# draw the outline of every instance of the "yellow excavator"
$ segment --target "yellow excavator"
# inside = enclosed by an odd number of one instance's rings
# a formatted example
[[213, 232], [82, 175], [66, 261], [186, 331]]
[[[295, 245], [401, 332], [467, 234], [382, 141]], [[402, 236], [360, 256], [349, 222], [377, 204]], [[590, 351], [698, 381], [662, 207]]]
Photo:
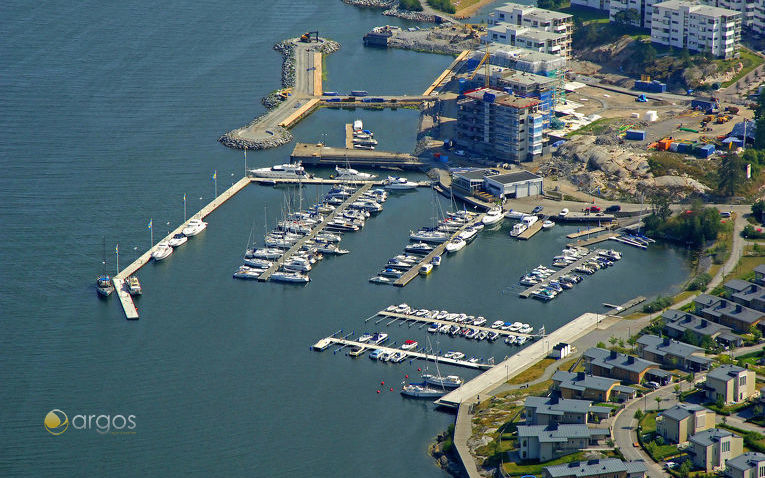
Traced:
[[302, 35], [299, 39], [300, 41], [305, 43], [309, 43], [312, 41], [318, 42], [319, 40], [318, 31], [310, 31], [312, 32], [307, 32]]

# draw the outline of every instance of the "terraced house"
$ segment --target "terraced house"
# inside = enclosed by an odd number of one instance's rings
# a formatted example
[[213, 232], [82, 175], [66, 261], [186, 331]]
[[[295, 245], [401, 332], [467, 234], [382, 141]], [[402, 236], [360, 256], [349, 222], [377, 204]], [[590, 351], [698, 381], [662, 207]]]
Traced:
[[599, 376], [614, 378], [626, 383], [633, 384], [640, 384], [650, 369], [658, 369], [659, 365], [656, 363], [629, 355], [623, 354], [617, 352], [599, 348], [591, 348], [584, 352], [583, 357], [585, 360], [585, 368], [586, 372]]
[[713, 340], [723, 345], [736, 347], [743, 344], [743, 338], [733, 333], [731, 328], [723, 325], [687, 312], [676, 310], [667, 310], [662, 315], [665, 324], [664, 329], [664, 333], [670, 337], [687, 342], [692, 340], [692, 343], [701, 344], [705, 339]]
[[583, 424], [566, 424], [562, 425], [518, 425], [519, 454], [522, 460], [537, 460], [544, 462], [593, 446], [610, 435], [609, 430], [604, 428], [590, 428]]
[[553, 384], [552, 388], [555, 392], [559, 393], [561, 397], [571, 399], [581, 399], [602, 402], [617, 400], [621, 401], [630, 399], [636, 397], [636, 390], [631, 387], [621, 385], [619, 380], [606, 377], [597, 376], [583, 372], [578, 372], [574, 373], [563, 371], [558, 371], [552, 377]]
[[709, 369], [712, 362], [712, 360], [703, 356], [704, 350], [698, 347], [691, 345], [666, 337], [664, 338], [653, 335], [643, 335], [638, 339], [637, 344], [638, 355], [642, 358], [650, 361], [659, 363], [666, 368], [675, 369], [679, 369], [696, 372]]
[[743, 438], [735, 435], [729, 431], [723, 429], [714, 428], [698, 433], [690, 438], [690, 451], [694, 465], [704, 470], [708, 473], [725, 469], [727, 461], [740, 455], [743, 453]]
[[593, 406], [591, 401], [585, 400], [580, 400], [560, 398], [556, 396], [550, 397], [526, 397], [525, 404], [526, 424], [531, 425], [574, 424], [588, 424], [591, 416], [596, 417], [600, 420], [607, 419], [610, 415], [612, 409], [608, 407], [598, 406]]

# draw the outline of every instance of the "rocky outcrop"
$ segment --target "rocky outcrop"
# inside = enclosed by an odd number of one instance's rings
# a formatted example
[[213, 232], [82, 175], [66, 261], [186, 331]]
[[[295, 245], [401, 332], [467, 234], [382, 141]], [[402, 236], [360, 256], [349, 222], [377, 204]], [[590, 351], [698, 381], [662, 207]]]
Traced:
[[438, 466], [451, 475], [456, 478], [462, 478], [467, 476], [461, 463], [453, 455], [453, 449], [452, 438], [447, 432], [437, 435], [435, 443], [430, 444], [429, 451], [430, 455], [435, 459]]
[[394, 7], [388, 9], [383, 12], [383, 15], [396, 17], [414, 21], [422, 22], [437, 23], [438, 21], [435, 15], [427, 14], [425, 13], [399, 9], [397, 6], [392, 6]]
[[268, 138], [258, 139], [246, 139], [239, 136], [236, 131], [229, 132], [220, 137], [218, 140], [223, 145], [233, 149], [239, 149], [258, 150], [274, 148], [289, 143], [293, 138], [292, 134], [287, 130], [278, 126], [271, 130], [274, 134]]

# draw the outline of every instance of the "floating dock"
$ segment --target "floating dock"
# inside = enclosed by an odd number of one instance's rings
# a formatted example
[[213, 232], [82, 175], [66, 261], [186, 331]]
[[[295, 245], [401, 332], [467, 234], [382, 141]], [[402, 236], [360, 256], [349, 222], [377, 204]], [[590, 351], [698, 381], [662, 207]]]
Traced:
[[[235, 195], [251, 182], [246, 176], [235, 183], [228, 189], [215, 198], [198, 212], [176, 228], [158, 242], [168, 241], [176, 234], [180, 233], [188, 224], [191, 219], [203, 219], [224, 203]], [[151, 248], [113, 277], [113, 281], [115, 289], [124, 291], [124, 281], [151, 260], [151, 254], [157, 248], [155, 243]], [[120, 300], [127, 319], [138, 319], [138, 314], [131, 296], [125, 292], [125, 295], [120, 294]], [[116, 287], [118, 283], [123, 287]]]
[[562, 217], [560, 216], [556, 216], [556, 222], [567, 223], [573, 222], [586, 223], [597, 223], [600, 227], [600, 223], [609, 223], [615, 221], [615, 216], [611, 214], [595, 213], [590, 214], [582, 212], [569, 212], [566, 216]]
[[550, 281], [554, 281], [562, 276], [574, 271], [574, 269], [599, 256], [600, 249], [598, 249], [589, 253], [582, 258], [571, 264], [557, 271], [553, 274], [539, 283], [526, 289], [519, 294], [523, 298], [528, 298], [534, 293], [548, 285]]
[[414, 169], [418, 168], [424, 164], [418, 157], [404, 153], [397, 153], [374, 150], [365, 150], [329, 147], [321, 144], [307, 143], [297, 143], [290, 156], [292, 162], [300, 161], [306, 165], [321, 166], [350, 165], [365, 167], [394, 167]]
[[537, 221], [525, 230], [524, 232], [517, 236], [517, 239], [524, 240], [528, 240], [541, 230], [543, 226], [542, 225], [543, 222], [541, 220], [537, 220]]
[[484, 214], [479, 214], [476, 219], [463, 225], [462, 227], [453, 233], [447, 241], [441, 243], [406, 272], [393, 282], [393, 285], [400, 287], [404, 287], [419, 274], [419, 270], [422, 265], [430, 262], [432, 258], [438, 255], [442, 255], [445, 251], [446, 244], [465, 229], [476, 224], [482, 220]]
[[645, 301], [647, 299], [643, 296], [638, 296], [620, 305], [616, 305], [607, 303], [603, 303], [604, 306], [611, 308], [617, 313], [621, 312], [630, 308]]
[[282, 255], [278, 260], [274, 261], [271, 267], [258, 277], [258, 281], [267, 281], [273, 273], [277, 271], [282, 264], [286, 261], [296, 252], [302, 249], [302, 247], [307, 241], [311, 240], [325, 228], [327, 224], [335, 218], [337, 214], [342, 212], [348, 206], [355, 201], [364, 193], [371, 189], [372, 184], [367, 183], [362, 186], [340, 205], [323, 219], [324, 220], [311, 230], [309, 234], [303, 237]]
[[453, 61], [436, 79], [424, 92], [423, 95], [428, 96], [430, 95], [439, 87], [450, 80], [454, 70], [467, 56], [470, 52], [470, 50], [463, 50]]
[[409, 351], [382, 345], [375, 345], [334, 337], [327, 337], [320, 340], [311, 347], [318, 351], [324, 350], [331, 345], [335, 344], [343, 346], [357, 346], [367, 350], [373, 350], [380, 349], [390, 353], [401, 352], [406, 353], [408, 359], [414, 358], [415, 359], [437, 362], [443, 364], [459, 366], [475, 369], [489, 369], [494, 366], [490, 364], [475, 363], [465, 360], [460, 360], [447, 358], [433, 354], [429, 354], [421, 352]]
[[598, 233], [603, 231], [608, 230], [608, 227], [602, 226], [597, 226], [599, 227], [589, 228], [585, 230], [569, 234], [566, 237], [570, 239], [573, 239]]
[[[479, 331], [496, 332], [502, 336], [508, 336], [512, 335], [517, 336], [523, 336], [529, 338], [534, 338], [540, 335], [528, 334], [498, 329], [494, 329], [484, 326], [476, 326], [468, 324], [461, 324], [451, 321], [439, 319], [414, 316], [414, 315], [396, 313], [383, 310], [377, 313], [376, 316], [388, 317], [396, 319], [400, 319], [404, 322], [410, 321], [414, 322], [427, 324], [436, 323], [440, 325], [457, 325], [463, 328], [475, 329]], [[390, 325], [395, 322], [394, 320], [385, 325]]]

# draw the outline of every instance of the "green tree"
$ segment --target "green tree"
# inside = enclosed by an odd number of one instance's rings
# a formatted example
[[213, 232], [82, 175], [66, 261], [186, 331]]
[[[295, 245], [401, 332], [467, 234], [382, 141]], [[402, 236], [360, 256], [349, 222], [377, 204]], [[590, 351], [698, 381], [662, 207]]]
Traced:
[[640, 19], [640, 13], [635, 8], [629, 8], [624, 10], [620, 11], [613, 15], [613, 20], [617, 23], [629, 25], [639, 25]]
[[686, 477], [690, 476], [691, 467], [690, 460], [685, 460], [678, 468], [678, 473], [679, 473], [681, 477], [686, 478]]
[[598, 348], [604, 349], [606, 348], [606, 344], [603, 342], [601, 341], [596, 344], [597, 349]]
[[765, 216], [765, 200], [760, 199], [753, 203], [751, 208], [752, 216], [760, 222], [764, 222]]
[[635, 412], [634, 414], [634, 418], [638, 420], [640, 420], [643, 416], [643, 414], [642, 410], [638, 408]]
[[659, 411], [662, 400], [663, 399], [659, 396], [656, 396], [654, 399], [657, 403], [657, 411], [658, 409]]
[[675, 384], [677, 385], [674, 385], [674, 390], [675, 394], [679, 396], [680, 392], [680, 388], [681, 388], [679, 384]]
[[756, 149], [760, 150], [765, 149], [765, 88], [758, 97], [757, 106], [754, 112], [755, 120], [755, 132], [754, 145]]
[[749, 330], [749, 331], [752, 335], [755, 342], [759, 342], [762, 337], [762, 333], [756, 325], [752, 325]]
[[617, 337], [611, 336], [609, 340], [609, 343], [613, 346], [615, 346], [618, 341]]

